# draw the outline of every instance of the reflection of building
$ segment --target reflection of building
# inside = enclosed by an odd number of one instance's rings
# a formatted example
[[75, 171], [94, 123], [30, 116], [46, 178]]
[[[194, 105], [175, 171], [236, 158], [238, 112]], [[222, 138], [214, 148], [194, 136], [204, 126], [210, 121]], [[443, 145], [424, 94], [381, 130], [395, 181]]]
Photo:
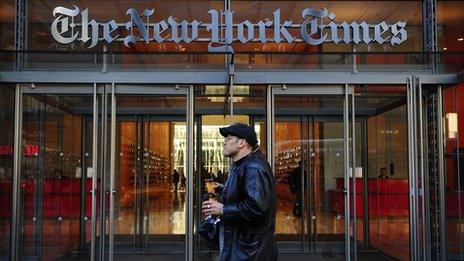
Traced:
[[[101, 259], [139, 257], [133, 253], [170, 255], [199, 260], [208, 250], [195, 234], [195, 228], [202, 219], [200, 208], [204, 180], [220, 172], [226, 174], [230, 163], [221, 153], [224, 142], [217, 129], [233, 122], [244, 122], [255, 126], [261, 148], [275, 169], [278, 203], [276, 230], [281, 252], [296, 260], [327, 251], [340, 258], [361, 254], [370, 259], [386, 255], [402, 260], [463, 259], [464, 225], [464, 156], [463, 119], [464, 5], [462, 1], [184, 1], [82, 1], [58, 4], [64, 8], [53, 11], [58, 5], [53, 1], [0, 1], [0, 215], [0, 259], [71, 259], [76, 256]], [[292, 194], [288, 176], [298, 165], [302, 161], [301, 191]], [[179, 171], [184, 188], [175, 193], [172, 182], [172, 169]], [[212, 43], [215, 31], [211, 9], [218, 11], [217, 43]], [[292, 214], [295, 202], [304, 204], [301, 216]], [[354, 31], [336, 41], [334, 32]], [[326, 26], [318, 28], [309, 36], [311, 24]], [[318, 44], [308, 43], [325, 35], [326, 39]], [[199, 21], [198, 35], [194, 36], [194, 21]], [[62, 12], [79, 8], [77, 16]], [[222, 52], [210, 52], [212, 47], [221, 47]], [[70, 40], [60, 44], [57, 35]], [[328, 10], [322, 21], [316, 17]], [[132, 19], [136, 11], [141, 19]], [[227, 14], [233, 14], [233, 19], [225, 19]], [[176, 23], [178, 35], [173, 34]]]

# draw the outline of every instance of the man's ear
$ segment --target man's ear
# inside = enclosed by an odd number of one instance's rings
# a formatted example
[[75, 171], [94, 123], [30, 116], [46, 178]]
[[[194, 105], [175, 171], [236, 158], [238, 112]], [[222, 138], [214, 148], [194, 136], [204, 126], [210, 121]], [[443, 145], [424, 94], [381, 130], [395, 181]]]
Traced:
[[239, 147], [241, 148], [246, 146], [247, 144], [247, 143], [244, 139], [240, 139], [239, 143]]

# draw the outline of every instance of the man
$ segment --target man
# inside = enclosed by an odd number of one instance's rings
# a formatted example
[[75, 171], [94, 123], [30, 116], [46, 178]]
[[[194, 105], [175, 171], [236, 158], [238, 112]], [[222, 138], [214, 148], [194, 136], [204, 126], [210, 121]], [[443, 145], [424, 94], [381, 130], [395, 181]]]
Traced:
[[180, 176], [177, 170], [175, 170], [174, 168], [173, 173], [172, 181], [174, 185], [174, 193], [177, 193], [178, 189], [178, 185]]
[[[302, 168], [302, 164], [301, 159], [298, 163], [298, 167], [292, 170], [288, 176], [288, 180], [290, 188], [291, 194], [295, 194], [296, 198], [295, 199], [295, 204], [292, 212], [295, 217], [301, 217], [303, 211], [302, 206], [302, 193], [301, 184], [302, 186], [301, 176]], [[303, 175], [304, 188], [306, 189], [306, 171]]]
[[223, 144], [223, 154], [233, 160], [229, 173], [220, 201], [210, 200], [204, 202], [202, 207], [204, 215], [220, 216], [221, 221], [220, 238], [220, 253], [219, 260], [277, 260], [277, 247], [275, 237], [276, 199], [275, 180], [270, 166], [263, 156], [259, 151], [257, 136], [253, 128], [245, 124], [238, 123], [220, 129], [220, 134], [226, 138]]

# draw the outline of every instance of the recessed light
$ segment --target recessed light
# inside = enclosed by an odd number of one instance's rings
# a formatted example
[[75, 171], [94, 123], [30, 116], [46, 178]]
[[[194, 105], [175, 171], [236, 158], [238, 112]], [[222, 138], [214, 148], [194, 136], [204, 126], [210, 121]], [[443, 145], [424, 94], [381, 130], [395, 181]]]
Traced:
[[459, 41], [464, 41], [464, 38], [461, 37], [461, 38], [456, 39]]

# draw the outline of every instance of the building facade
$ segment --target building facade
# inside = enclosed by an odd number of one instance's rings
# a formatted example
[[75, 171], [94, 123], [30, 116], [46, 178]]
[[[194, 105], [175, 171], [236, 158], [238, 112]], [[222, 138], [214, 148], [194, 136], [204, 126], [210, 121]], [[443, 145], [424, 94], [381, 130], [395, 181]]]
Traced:
[[1, 0], [0, 5], [0, 227], [0, 260], [61, 260], [75, 259], [106, 260], [158, 256], [183, 260], [209, 260], [215, 255], [195, 231], [202, 219], [201, 208], [206, 180], [226, 181], [230, 162], [222, 156], [223, 140], [217, 129], [237, 121], [251, 124], [258, 134], [260, 147], [273, 167], [277, 183], [278, 201], [276, 232], [280, 253], [302, 257], [306, 254], [326, 255], [347, 260], [369, 259], [372, 255], [401, 260], [462, 260], [464, 254], [464, 155], [464, 1], [262, 1], [216, 0], [134, 1], [107, 0], [97, 1]]

